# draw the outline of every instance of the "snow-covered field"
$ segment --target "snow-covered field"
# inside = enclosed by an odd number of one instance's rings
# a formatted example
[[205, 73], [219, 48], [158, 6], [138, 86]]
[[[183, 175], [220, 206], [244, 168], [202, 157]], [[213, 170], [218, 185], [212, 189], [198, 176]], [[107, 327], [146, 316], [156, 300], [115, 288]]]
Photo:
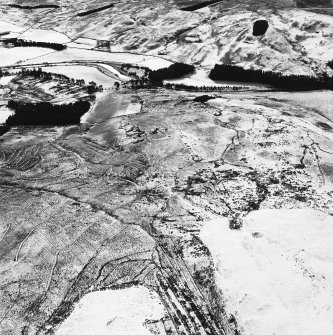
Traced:
[[4, 86], [9, 84], [8, 83], [15, 77], [15, 75], [13, 76], [8, 76], [0, 77], [0, 86]]
[[[10, 37], [16, 37], [27, 40], [39, 42], [60, 43], [67, 43], [71, 41], [65, 34], [49, 29], [37, 29], [19, 26], [5, 21], [0, 21], [0, 33], [9, 31], [11, 33]], [[10, 35], [5, 35], [6, 38]]]
[[74, 41], [75, 44], [81, 45], [81, 47], [86, 48], [92, 48], [96, 47], [97, 43], [97, 41], [96, 39], [84, 38], [79, 38]]
[[34, 63], [33, 59], [40, 56], [49, 54], [54, 52], [54, 50], [44, 48], [32, 47], [20, 47], [10, 48], [0, 47], [0, 66], [8, 66], [18, 64], [28, 60], [32, 63]]
[[145, 324], [149, 321], [157, 321], [164, 317], [166, 313], [164, 308], [157, 294], [142, 286], [138, 286], [117, 290], [110, 290], [93, 292], [86, 295], [81, 299], [70, 316], [64, 322], [56, 332], [56, 335], [147, 335], [154, 334], [149, 331]]
[[4, 106], [0, 106], [0, 125], [5, 123], [8, 117], [12, 115], [13, 115], [13, 111]]
[[169, 67], [172, 63], [173, 64], [172, 62], [162, 58], [158, 57], [150, 56], [146, 56], [142, 61], [135, 63], [138, 65], [142, 67], [146, 67], [152, 70], [157, 70], [163, 68]]
[[82, 49], [87, 49], [91, 50], [95, 48], [96, 47], [96, 43], [93, 45], [89, 44], [85, 44], [76, 42], [70, 42], [66, 44], [67, 46], [68, 47]]
[[59, 43], [63, 44], [67, 43], [71, 41], [65, 34], [52, 30], [36, 29], [35, 29], [30, 29], [20, 35], [19, 38], [38, 42]]
[[274, 97], [277, 99], [281, 99], [290, 101], [295, 102], [305, 107], [311, 108], [317, 111], [322, 115], [333, 121], [333, 92], [328, 90], [324, 91], [290, 92], [277, 93], [279, 92], [274, 93]]
[[79, 79], [84, 79], [87, 85], [91, 81], [95, 82], [99, 85], [103, 85], [104, 88], [109, 88], [113, 87], [115, 80], [112, 78], [104, 74], [97, 69], [93, 67], [76, 65], [69, 65], [67, 66], [57, 66], [43, 67], [43, 71], [48, 72], [62, 74], [70, 78]]
[[157, 57], [141, 55], [137, 54], [125, 53], [113, 53], [82, 49], [72, 48], [68, 48], [65, 50], [51, 53], [51, 54], [34, 59], [33, 62], [27, 61], [23, 64], [40, 63], [55, 63], [59, 62], [82, 61], [90, 61], [111, 62], [122, 64], [122, 63], [139, 64], [137, 65], [148, 67], [154, 70], [165, 67], [170, 65], [171, 63], [161, 58]]
[[209, 73], [204, 70], [197, 70], [194, 74], [186, 76], [182, 78], [165, 80], [164, 83], [182, 84], [190, 86], [227, 86], [224, 84], [220, 84], [215, 82], [209, 78], [208, 79], [208, 74]]
[[214, 81], [209, 78], [209, 71], [207, 71], [203, 69], [198, 69], [195, 73], [191, 75], [185, 76], [182, 78], [165, 80], [164, 83], [183, 84], [189, 86], [199, 86], [197, 87], [206, 86], [218, 87], [235, 86], [258, 86], [262, 87], [265, 86], [261, 84], [249, 83], [245, 83], [225, 81]]
[[201, 233], [201, 238], [209, 249], [213, 257], [216, 268], [216, 279], [225, 300], [227, 313], [235, 315], [243, 335], [322, 335], [333, 334], [333, 218], [326, 214], [315, 210], [299, 209], [286, 210], [285, 209], [254, 211], [245, 218], [243, 228], [239, 230], [230, 230], [226, 219], [220, 219], [205, 223]]
[[[21, 27], [20, 27], [9, 22], [0, 20], [0, 33], [11, 32], [12, 34], [19, 33], [25, 30], [25, 28]], [[5, 35], [6, 37], [10, 35]]]

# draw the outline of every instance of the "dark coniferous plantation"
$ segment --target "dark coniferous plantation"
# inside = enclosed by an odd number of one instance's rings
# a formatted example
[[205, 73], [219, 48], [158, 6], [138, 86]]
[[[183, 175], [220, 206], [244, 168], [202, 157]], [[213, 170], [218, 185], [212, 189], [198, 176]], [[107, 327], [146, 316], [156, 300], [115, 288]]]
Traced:
[[186, 11], [194, 11], [208, 6], [219, 2], [222, 0], [212, 0], [210, 1], [205, 1], [198, 4], [193, 5], [182, 8], [181, 9], [181, 10]]
[[195, 71], [195, 67], [192, 65], [190, 65], [182, 63], [174, 63], [167, 68], [163, 68], [155, 71], [151, 71], [149, 76], [150, 80], [158, 82], [169, 79], [176, 79], [181, 77], [185, 75], [193, 73]]
[[108, 9], [114, 7], [114, 4], [113, 3], [102, 7], [101, 7], [86, 11], [87, 12], [83, 12], [76, 14], [80, 17], [86, 16], [100, 11]]
[[0, 69], [0, 78], [3, 77], [11, 75], [11, 73], [9, 71], [3, 70]]
[[214, 96], [205, 95], [201, 95], [203, 96], [199, 96], [193, 99], [195, 100], [192, 101], [197, 102], [199, 102], [204, 103], [212, 99], [216, 99], [215, 98]]
[[37, 42], [35, 41], [30, 41], [22, 39], [12, 38], [4, 40], [3, 41], [4, 45], [12, 45], [15, 47], [34, 47], [49, 48], [58, 51], [66, 50], [67, 46], [59, 43]]
[[6, 125], [0, 124], [0, 136], [1, 136], [10, 130], [10, 127]]
[[27, 5], [9, 4], [8, 6], [13, 8], [24, 9], [32, 10], [33, 9], [53, 8], [56, 9], [56, 8], [60, 8], [60, 6], [51, 4], [42, 5], [38, 5], [32, 6]]
[[90, 107], [90, 102], [82, 100], [64, 105], [55, 105], [49, 102], [33, 103], [24, 103], [12, 100], [10, 100], [7, 106], [15, 111], [15, 114], [9, 117], [6, 122], [6, 126], [18, 126], [22, 125], [27, 126], [38, 125], [55, 126], [79, 124], [81, 116], [87, 112]]
[[245, 69], [241, 67], [230, 65], [226, 65], [216, 65], [211, 71], [209, 77], [213, 80], [224, 80], [244, 82], [256, 82], [271, 85], [281, 89], [291, 90], [322, 89], [333, 89], [333, 78], [327, 76], [317, 77], [313, 77], [301, 75], [284, 75], [281, 73], [268, 71]]

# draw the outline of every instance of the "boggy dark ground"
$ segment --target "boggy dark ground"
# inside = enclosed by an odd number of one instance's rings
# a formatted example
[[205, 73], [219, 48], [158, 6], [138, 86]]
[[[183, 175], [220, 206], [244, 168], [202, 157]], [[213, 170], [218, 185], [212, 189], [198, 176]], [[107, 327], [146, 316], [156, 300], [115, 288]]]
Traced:
[[[206, 103], [194, 102], [193, 97], [184, 93], [136, 91], [143, 104], [141, 113], [113, 118], [107, 121], [111, 133], [107, 142], [89, 131], [88, 125], [54, 128], [16, 128], [2, 136], [0, 147], [1, 158], [0, 181], [1, 208], [0, 235], [0, 284], [1, 290], [0, 322], [4, 334], [51, 334], [71, 312], [76, 302], [85, 294], [93, 290], [114, 289], [142, 283], [158, 292], [170, 316], [160, 321], [164, 324], [165, 334], [235, 334], [237, 320], [223, 311], [223, 293], [216, 288], [214, 280], [214, 267], [207, 248], [198, 237], [203, 221], [224, 216], [241, 225], [242, 216], [260, 208], [316, 208], [332, 213], [332, 146], [333, 134], [330, 128], [315, 126], [319, 121], [333, 126], [331, 122], [309, 110], [269, 99], [213, 99]], [[186, 316], [174, 302], [175, 298], [186, 312]]]

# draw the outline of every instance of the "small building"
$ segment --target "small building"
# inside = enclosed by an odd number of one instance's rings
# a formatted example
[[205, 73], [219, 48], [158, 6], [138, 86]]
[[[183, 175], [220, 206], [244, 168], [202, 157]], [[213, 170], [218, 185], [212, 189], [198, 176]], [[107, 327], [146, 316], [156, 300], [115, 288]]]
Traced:
[[97, 40], [97, 48], [105, 49], [110, 50], [111, 44], [112, 43], [108, 40]]

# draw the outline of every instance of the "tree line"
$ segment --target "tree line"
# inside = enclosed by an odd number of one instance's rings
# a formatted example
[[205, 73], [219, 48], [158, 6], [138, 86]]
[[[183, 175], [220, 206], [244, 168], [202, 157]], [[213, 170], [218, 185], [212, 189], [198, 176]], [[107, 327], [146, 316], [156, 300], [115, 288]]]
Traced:
[[122, 88], [137, 89], [151, 89], [164, 88], [172, 90], [183, 90], [197, 92], [203, 91], [204, 92], [216, 92], [233, 91], [237, 91], [246, 90], [250, 87], [241, 85], [233, 86], [235, 85], [215, 86], [197, 86], [189, 85], [178, 83], [168, 83], [164, 84], [160, 81], [153, 81], [148, 78], [144, 78], [142, 79], [133, 79], [127, 82], [122, 82]]
[[76, 124], [80, 124], [80, 119], [90, 108], [90, 103], [86, 100], [81, 100], [73, 103], [57, 105], [48, 102], [28, 103], [12, 100], [8, 100], [7, 107], [15, 111], [14, 115], [9, 116], [4, 125], [8, 127], [13, 126], [38, 126], [42, 125], [53, 126], [59, 126]]
[[3, 77], [7, 76], [11, 76], [12, 74], [12, 73], [6, 70], [1, 70], [0, 68], [0, 78]]
[[87, 85], [84, 79], [78, 79], [70, 78], [62, 74], [46, 72], [42, 71], [42, 68], [37, 68], [39, 69], [33, 68], [32, 69], [26, 68], [22, 68], [20, 74], [23, 76], [31, 76], [37, 78], [41, 78], [47, 80], [57, 79], [65, 82], [71, 84], [79, 86], [84, 88], [87, 90], [88, 94], [94, 94], [92, 93], [103, 91], [103, 86], [101, 85], [97, 85], [94, 81], [90, 81]]
[[96, 92], [100, 92], [104, 90], [103, 85], [98, 85], [94, 81], [90, 81], [87, 85], [84, 79], [78, 79], [70, 78], [62, 74], [57, 73], [53, 73], [42, 71], [42, 68], [26, 68], [22, 67], [19, 73], [12, 73], [7, 70], [0, 70], [0, 78], [3, 77], [13, 75], [20, 75], [23, 77], [30, 76], [36, 78], [40, 78], [46, 80], [50, 80], [57, 79], [63, 82], [79, 86], [85, 89], [88, 94], [92, 94]]
[[207, 92], [214, 92], [235, 91], [239, 91], [246, 90], [250, 87], [246, 86], [238, 85], [237, 86], [233, 85], [217, 86], [208, 86], [204, 85], [202, 86], [198, 86], [182, 84], [167, 83], [163, 85], [166, 89], [179, 90], [184, 90], [196, 92], [202, 92], [200, 91]]
[[218, 65], [216, 64], [209, 74], [209, 78], [213, 80], [226, 80], [244, 82], [256, 82], [271, 85], [279, 88], [291, 90], [321, 89], [333, 89], [333, 77], [329, 77], [328, 75], [324, 74], [319, 77], [300, 75], [285, 75], [279, 72], [265, 71], [261, 70], [245, 69], [239, 66], [227, 65]]
[[15, 38], [11, 38], [7, 39], [1, 41], [5, 45], [12, 45], [15, 47], [34, 47], [49, 48], [58, 51], [66, 50], [67, 46], [63, 44], [50, 42], [45, 42], [33, 41]]
[[10, 130], [10, 127], [8, 125], [4, 124], [0, 124], [0, 136], [1, 136]]

